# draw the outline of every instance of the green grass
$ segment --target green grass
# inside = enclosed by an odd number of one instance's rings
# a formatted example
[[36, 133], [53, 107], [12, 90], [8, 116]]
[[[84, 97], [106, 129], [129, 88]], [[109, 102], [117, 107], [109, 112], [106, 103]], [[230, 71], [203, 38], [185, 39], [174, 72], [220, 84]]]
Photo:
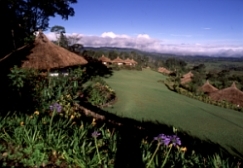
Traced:
[[116, 71], [112, 77], [106, 80], [110, 86], [114, 89], [118, 97], [118, 101], [113, 106], [113, 108], [106, 108], [107, 111], [114, 113], [120, 116], [132, 118], [138, 120], [158, 121], [158, 122], [176, 127], [202, 139], [208, 139], [215, 143], [219, 144], [232, 153], [231, 147], [236, 149], [241, 153], [243, 153], [243, 113], [207, 104], [170, 91], [161, 83], [156, 81], [165, 79], [166, 77], [160, 74], [150, 70], [134, 71], [123, 70], [121, 71]]

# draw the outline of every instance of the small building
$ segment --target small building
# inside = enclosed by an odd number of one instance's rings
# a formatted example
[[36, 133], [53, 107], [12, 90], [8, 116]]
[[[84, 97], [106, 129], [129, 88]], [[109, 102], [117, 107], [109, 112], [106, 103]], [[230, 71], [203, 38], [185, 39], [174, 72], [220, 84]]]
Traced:
[[22, 68], [29, 69], [36, 69], [45, 72], [49, 72], [51, 77], [52, 76], [58, 76], [60, 73], [64, 75], [68, 75], [67, 68], [77, 66], [84, 65], [88, 63], [83, 57], [71, 52], [66, 49], [59, 46], [50, 41], [49, 40], [42, 32], [43, 31], [39, 31], [38, 35], [37, 35], [33, 45], [27, 46], [12, 55], [8, 62], [14, 60], [13, 64], [17, 65]]
[[218, 91], [218, 89], [210, 84], [208, 80], [207, 80], [205, 84], [199, 89], [206, 94], [209, 94], [213, 92]]
[[243, 107], [243, 92], [236, 87], [235, 82], [233, 82], [231, 86], [227, 88], [213, 92], [209, 94], [210, 98], [216, 101], [223, 101], [223, 100], [231, 103], [236, 105], [240, 107]]
[[98, 60], [103, 61], [101, 62], [105, 65], [111, 64], [112, 62], [109, 58], [104, 56], [103, 54]]
[[158, 72], [169, 75], [170, 74], [173, 72], [169, 70], [164, 67], [159, 67], [158, 70]]
[[128, 59], [124, 60], [125, 65], [127, 65], [132, 66], [133, 64], [131, 60], [132, 59], [126, 58]]
[[133, 59], [131, 59], [131, 61], [133, 65], [137, 65], [137, 62]]
[[125, 61], [123, 60], [118, 56], [116, 59], [112, 60], [112, 63], [115, 64], [119, 65], [120, 66], [125, 64]]
[[193, 77], [194, 76], [192, 72], [191, 71], [189, 72], [186, 74], [185, 73], [181, 79], [181, 84], [185, 84], [191, 82], [191, 81]]

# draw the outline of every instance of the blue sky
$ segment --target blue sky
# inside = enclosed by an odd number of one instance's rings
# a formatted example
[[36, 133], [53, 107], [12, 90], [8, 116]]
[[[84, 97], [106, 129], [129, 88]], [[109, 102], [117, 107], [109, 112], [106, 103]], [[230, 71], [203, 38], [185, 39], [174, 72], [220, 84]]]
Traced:
[[[216, 51], [232, 52], [243, 55], [243, 22], [243, 0], [81, 0], [76, 4], [72, 5], [75, 10], [75, 16], [70, 18], [66, 21], [61, 19], [59, 16], [50, 19], [50, 26], [59, 25], [66, 27], [66, 32], [70, 34], [74, 33], [82, 35], [82, 43], [87, 46], [112, 46], [121, 44], [121, 47], [127, 47], [128, 43], [132, 47], [147, 46], [147, 50], [157, 50], [162, 52], [173, 48], [178, 52], [187, 52], [195, 50], [195, 45], [202, 52], [215, 53]], [[137, 37], [144, 37], [143, 40]], [[214, 50], [210, 49], [213, 45]]]

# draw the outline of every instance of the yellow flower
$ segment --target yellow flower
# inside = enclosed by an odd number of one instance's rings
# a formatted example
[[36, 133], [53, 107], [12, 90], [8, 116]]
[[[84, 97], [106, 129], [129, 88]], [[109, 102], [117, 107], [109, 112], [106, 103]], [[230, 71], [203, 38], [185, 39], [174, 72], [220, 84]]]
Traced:
[[35, 115], [39, 115], [39, 111], [35, 111], [34, 113]]
[[96, 125], [96, 121], [94, 117], [91, 124], [93, 125], [91, 126], [94, 126]]
[[147, 144], [147, 141], [144, 139], [142, 139], [142, 144]]
[[24, 122], [22, 122], [24, 121], [20, 122], [20, 126], [24, 126]]
[[187, 148], [186, 147], [182, 147], [179, 149], [183, 152], [186, 152], [187, 150]]
[[32, 119], [33, 117], [31, 114], [30, 118]]
[[73, 115], [71, 115], [71, 120], [75, 118], [75, 116]]

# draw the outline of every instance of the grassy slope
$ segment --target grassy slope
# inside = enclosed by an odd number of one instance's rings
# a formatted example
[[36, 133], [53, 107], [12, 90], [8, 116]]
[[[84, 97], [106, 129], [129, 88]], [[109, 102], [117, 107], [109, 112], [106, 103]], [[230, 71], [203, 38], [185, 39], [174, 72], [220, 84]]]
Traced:
[[150, 70], [136, 71], [131, 71], [121, 70], [123, 71], [118, 71], [110, 78], [107, 81], [111, 87], [115, 90], [118, 96], [118, 102], [114, 104], [114, 108], [107, 108], [108, 111], [118, 115], [133, 118], [139, 120], [143, 119], [156, 121], [155, 120], [168, 125], [172, 125], [186, 131], [191, 134], [204, 139], [205, 138], [209, 139], [213, 142], [218, 143], [229, 150], [233, 147], [243, 154], [243, 114], [235, 111], [222, 108], [204, 103], [175, 93], [170, 91], [161, 83], [157, 82], [160, 79], [165, 79], [166, 77]]

